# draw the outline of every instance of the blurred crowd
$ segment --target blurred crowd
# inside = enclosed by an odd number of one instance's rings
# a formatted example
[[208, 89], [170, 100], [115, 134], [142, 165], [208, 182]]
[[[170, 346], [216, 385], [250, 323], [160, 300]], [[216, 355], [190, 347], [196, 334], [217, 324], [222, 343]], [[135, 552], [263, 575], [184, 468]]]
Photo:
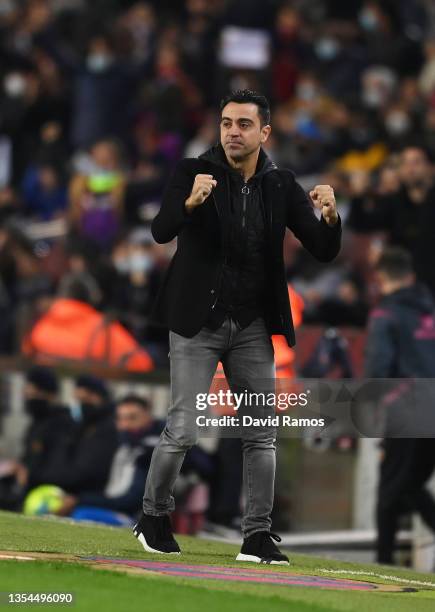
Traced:
[[287, 279], [304, 301], [304, 323], [365, 327], [369, 307], [377, 299], [370, 272], [385, 243], [401, 245], [412, 253], [418, 277], [435, 292], [435, 275], [430, 252], [435, 203], [433, 158], [435, 154], [435, 9], [431, 0], [289, 0], [200, 0], [131, 2], [118, 0], [3, 0], [0, 4], [0, 352], [102, 360], [114, 366], [143, 371], [167, 366], [167, 335], [149, 321], [153, 299], [176, 244], [156, 245], [148, 227], [157, 210], [166, 181], [179, 158], [199, 155], [218, 140], [218, 100], [230, 89], [249, 88], [261, 91], [271, 100], [273, 130], [266, 152], [277, 164], [293, 169], [307, 190], [317, 183], [333, 184], [345, 229], [342, 253], [332, 266], [315, 263], [290, 237], [286, 244]]

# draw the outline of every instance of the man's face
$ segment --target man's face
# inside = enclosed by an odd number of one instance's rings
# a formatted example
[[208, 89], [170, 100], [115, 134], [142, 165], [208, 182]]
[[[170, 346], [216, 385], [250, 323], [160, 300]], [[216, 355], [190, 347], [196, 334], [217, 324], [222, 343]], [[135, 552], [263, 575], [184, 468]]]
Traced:
[[271, 130], [270, 126], [261, 126], [261, 123], [257, 105], [252, 103], [240, 103], [230, 102], [223, 108], [220, 126], [220, 131], [221, 143], [228, 158], [237, 161], [242, 161], [250, 155], [258, 150], [261, 145], [266, 142]]
[[133, 403], [126, 403], [122, 404], [119, 404], [116, 409], [116, 427], [119, 432], [134, 432], [145, 429], [150, 425], [152, 418], [150, 412]]
[[415, 148], [409, 148], [404, 150], [401, 155], [399, 171], [401, 180], [406, 187], [416, 187], [426, 184], [431, 177], [431, 166], [425, 154], [421, 149]]

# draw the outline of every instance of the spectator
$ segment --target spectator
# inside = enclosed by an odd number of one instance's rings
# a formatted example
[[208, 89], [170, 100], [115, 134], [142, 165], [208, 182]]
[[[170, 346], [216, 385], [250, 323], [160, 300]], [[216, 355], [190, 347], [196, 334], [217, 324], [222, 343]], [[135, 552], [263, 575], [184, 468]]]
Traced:
[[[116, 407], [116, 427], [118, 435], [118, 447], [112, 461], [108, 480], [103, 490], [82, 489], [77, 496], [69, 496], [65, 498], [60, 514], [71, 514], [73, 518], [82, 520], [87, 518], [93, 520], [101, 516], [107, 519], [116, 520], [114, 513], [120, 512], [133, 517], [140, 511], [143, 493], [143, 483], [148, 471], [153, 449], [165, 424], [152, 418], [150, 402], [137, 395], [128, 395], [118, 401]], [[99, 509], [104, 509], [112, 512], [99, 515]]]
[[39, 482], [58, 486], [69, 493], [77, 493], [84, 490], [102, 490], [106, 483], [109, 473], [112, 459], [116, 450], [117, 440], [109, 394], [104, 384], [99, 379], [85, 374], [76, 380], [75, 397], [79, 403], [81, 418], [80, 422], [71, 428], [68, 440], [56, 445], [50, 464], [46, 465], [44, 469], [39, 471]]
[[153, 362], [146, 350], [140, 347], [134, 339], [120, 323], [110, 320], [92, 306], [92, 296], [87, 283], [72, 276], [69, 283], [64, 283], [62, 293], [59, 293], [46, 313], [38, 320], [25, 339], [23, 345], [23, 351], [34, 358], [55, 361], [64, 359], [92, 363], [98, 363], [134, 371], [148, 371], [153, 369]]
[[398, 172], [401, 186], [398, 192], [382, 199], [375, 199], [372, 206], [361, 206], [357, 222], [355, 218], [348, 220], [353, 230], [357, 230], [364, 226], [365, 230], [385, 230], [388, 234], [390, 243], [408, 249], [412, 255], [415, 271], [419, 280], [427, 284], [433, 293], [435, 293], [435, 270], [431, 263], [433, 247], [432, 228], [435, 222], [435, 208], [434, 203], [435, 193], [433, 169], [426, 152], [422, 147], [410, 146], [401, 151]]
[[96, 143], [90, 150], [90, 155], [83, 172], [76, 174], [72, 179], [70, 185], [70, 204], [69, 217], [72, 228], [85, 238], [95, 242], [102, 248], [110, 246], [120, 229], [123, 215], [125, 185], [125, 181], [121, 167], [120, 150], [114, 141], [104, 140]]
[[[115, 419], [118, 438], [118, 446], [112, 460], [108, 479], [104, 489], [80, 489], [77, 495], [68, 495], [64, 498], [63, 505], [58, 514], [68, 514], [76, 520], [91, 520], [113, 524], [132, 524], [142, 505], [143, 489], [143, 482], [147, 475], [153, 450], [166, 423], [153, 417], [150, 402], [138, 395], [130, 394], [117, 401]], [[188, 454], [185, 466], [176, 485], [175, 494], [178, 500], [186, 502], [189, 494], [200, 478], [208, 480], [213, 469], [213, 461], [205, 451], [198, 447], [191, 450]], [[76, 397], [81, 399], [82, 410], [86, 404], [83, 400], [89, 397], [89, 389], [84, 389], [82, 384], [90, 382], [83, 377], [77, 382]]]
[[140, 343], [146, 343], [148, 337], [149, 319], [154, 299], [160, 279], [156, 267], [153, 249], [154, 242], [148, 228], [139, 228], [130, 234], [126, 248], [122, 255], [118, 249], [115, 260], [115, 264], [120, 274], [119, 296], [117, 302], [120, 315], [120, 321]]
[[29, 216], [41, 221], [46, 221], [50, 220], [54, 217], [62, 215], [67, 205], [67, 190], [63, 180], [61, 172], [55, 165], [42, 164], [37, 166], [29, 167], [24, 176], [22, 184], [22, 191], [24, 203]]
[[27, 491], [41, 483], [45, 471], [51, 467], [56, 455], [56, 448], [65, 444], [73, 423], [66, 408], [58, 404], [58, 384], [55, 374], [49, 369], [37, 366], [29, 370], [26, 377], [25, 395], [25, 409], [30, 419], [30, 423], [24, 435], [23, 451], [19, 460], [10, 463], [10, 471], [8, 477], [0, 480], [0, 504], [2, 508], [13, 510], [19, 509]]

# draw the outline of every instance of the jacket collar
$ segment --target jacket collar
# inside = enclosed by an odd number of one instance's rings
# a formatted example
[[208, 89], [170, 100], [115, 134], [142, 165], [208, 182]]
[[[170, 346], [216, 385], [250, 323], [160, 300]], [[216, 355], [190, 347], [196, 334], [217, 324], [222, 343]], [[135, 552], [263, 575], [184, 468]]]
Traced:
[[[218, 166], [223, 169], [228, 173], [235, 174], [240, 177], [238, 172], [231, 167], [228, 162], [222, 145], [218, 143], [200, 156], [199, 159], [208, 161]], [[261, 178], [270, 171], [277, 170], [277, 166], [267, 155], [261, 147], [260, 150], [256, 170], [253, 178]]]

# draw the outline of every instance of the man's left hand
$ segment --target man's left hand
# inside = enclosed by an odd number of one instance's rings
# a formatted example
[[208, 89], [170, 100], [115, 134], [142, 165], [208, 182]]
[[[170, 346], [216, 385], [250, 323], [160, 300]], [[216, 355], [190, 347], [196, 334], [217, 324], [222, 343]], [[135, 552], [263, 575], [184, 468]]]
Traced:
[[337, 213], [335, 197], [333, 188], [329, 185], [318, 185], [309, 193], [315, 207], [321, 210], [323, 217], [328, 225], [331, 226], [335, 225], [338, 219], [338, 213]]

